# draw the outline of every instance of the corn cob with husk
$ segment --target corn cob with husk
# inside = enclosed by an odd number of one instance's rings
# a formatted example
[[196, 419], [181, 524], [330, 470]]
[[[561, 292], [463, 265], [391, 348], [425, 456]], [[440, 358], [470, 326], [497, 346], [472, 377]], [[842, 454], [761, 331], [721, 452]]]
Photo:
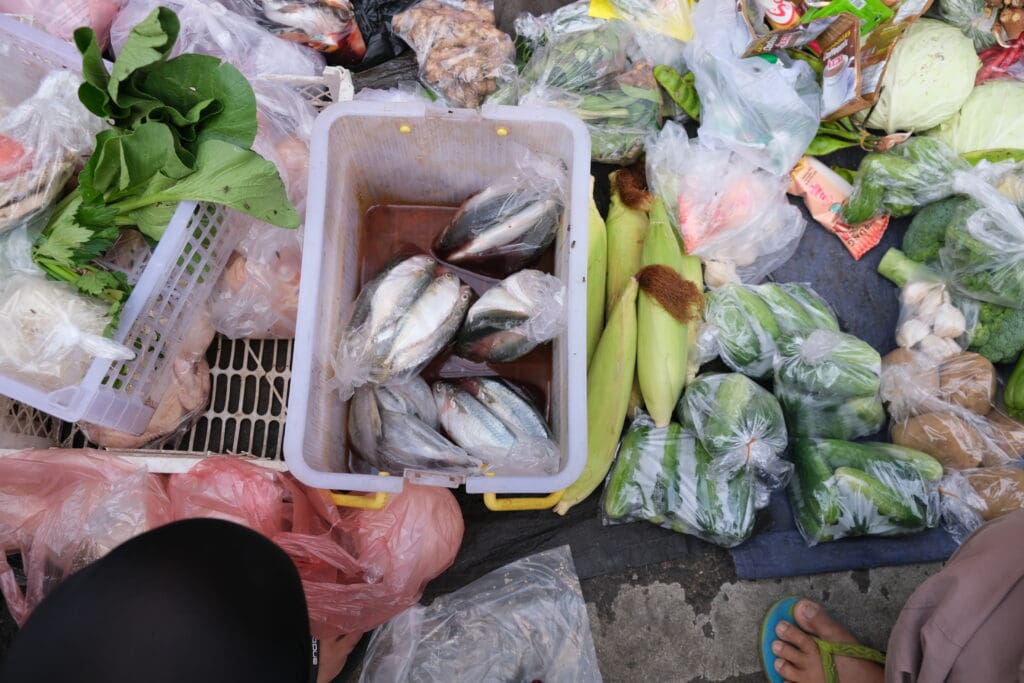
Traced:
[[591, 177], [591, 192], [588, 227], [587, 308], [587, 361], [588, 369], [604, 325], [605, 313], [606, 279], [608, 264], [608, 249], [605, 223], [598, 210], [593, 195], [594, 181]]
[[688, 324], [697, 318], [703, 305], [702, 288], [693, 281], [694, 266], [699, 279], [700, 266], [684, 257], [678, 238], [671, 225], [663, 202], [656, 198], [652, 203], [649, 229], [642, 253], [642, 267], [637, 276], [640, 288], [637, 311], [638, 335], [637, 375], [645, 407], [658, 428], [667, 427], [686, 381], [689, 343]]
[[568, 487], [553, 511], [563, 516], [572, 506], [588, 497], [603, 481], [611, 465], [621, 434], [636, 366], [637, 334], [636, 304], [638, 285], [636, 279], [630, 279], [610, 315], [594, 354], [587, 378], [588, 455], [585, 467], [579, 478]]
[[645, 191], [642, 167], [617, 170], [610, 175], [611, 195], [606, 225], [608, 258], [607, 279], [606, 314], [610, 315], [611, 311], [629, 280], [639, 271], [643, 246], [648, 230], [648, 220], [647, 211], [650, 205], [650, 195]]

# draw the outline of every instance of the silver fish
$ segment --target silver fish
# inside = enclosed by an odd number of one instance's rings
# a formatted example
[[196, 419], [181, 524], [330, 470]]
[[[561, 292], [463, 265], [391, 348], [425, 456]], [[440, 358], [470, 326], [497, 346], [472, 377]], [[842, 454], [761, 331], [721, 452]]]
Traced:
[[363, 327], [376, 333], [388, 322], [396, 320], [412, 303], [431, 281], [436, 273], [437, 261], [428, 256], [419, 255], [401, 259], [395, 259], [388, 263], [369, 281], [361, 289], [355, 303], [351, 320], [348, 326], [349, 331]]
[[407, 311], [398, 323], [391, 349], [384, 361], [376, 379], [381, 381], [415, 368], [428, 361], [450, 342], [459, 328], [469, 306], [471, 291], [469, 287], [462, 284], [458, 277], [450, 271], [435, 278], [422, 294]]
[[365, 461], [381, 470], [377, 456], [379, 447], [384, 437], [381, 415], [373, 386], [365, 385], [356, 390], [349, 404], [348, 427], [350, 445]]
[[477, 268], [501, 276], [517, 271], [540, 256], [555, 240], [565, 207], [556, 193], [541, 195], [531, 188], [502, 184], [489, 187], [465, 201], [435, 244], [435, 251], [443, 259], [451, 263], [473, 265]]
[[411, 415], [386, 410], [381, 412], [384, 438], [378, 450], [379, 459], [386, 469], [394, 474], [401, 474], [405, 468], [420, 469], [468, 474], [480, 469], [482, 465], [480, 460], [472, 456], [428, 426], [421, 420]]
[[442, 381], [434, 383], [434, 394], [441, 423], [451, 440], [473, 454], [490, 453], [504, 456], [515, 444], [516, 438], [512, 431], [495, 415], [476, 399], [449, 382]]
[[381, 409], [407, 413], [417, 417], [433, 429], [439, 429], [439, 424], [437, 410], [430, 386], [418, 375], [409, 380], [401, 383], [377, 386], [375, 390], [378, 403]]
[[234, 0], [234, 5], [245, 5], [256, 21], [272, 33], [286, 39], [304, 43], [322, 52], [333, 52], [341, 49], [346, 52], [365, 52], [365, 46], [355, 21], [352, 5], [348, 0]]
[[458, 386], [473, 396], [518, 436], [525, 436], [543, 439], [549, 439], [553, 436], [547, 423], [535, 407], [512, 388], [503, 380], [485, 377], [463, 379]]

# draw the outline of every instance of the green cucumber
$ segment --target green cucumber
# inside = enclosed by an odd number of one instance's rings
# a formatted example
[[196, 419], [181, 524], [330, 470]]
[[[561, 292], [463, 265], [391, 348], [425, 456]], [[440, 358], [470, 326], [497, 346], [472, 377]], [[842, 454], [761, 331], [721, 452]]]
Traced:
[[641, 460], [645, 455], [645, 441], [654, 427], [650, 425], [633, 425], [620, 442], [618, 454], [616, 458], [604, 492], [604, 512], [611, 519], [623, 519], [635, 513], [638, 489], [637, 477]]
[[873, 505], [877, 512], [899, 526], [910, 528], [923, 528], [926, 522], [919, 514], [906, 505], [906, 501], [888, 486], [866, 472], [852, 468], [840, 467], [835, 472], [836, 485], [842, 495], [854, 494], [860, 496]]
[[798, 439], [793, 451], [793, 460], [796, 477], [799, 481], [802, 495], [800, 502], [813, 510], [817, 510], [821, 523], [830, 525], [838, 523], [841, 513], [838, 497], [833, 488], [833, 471], [817, 451], [814, 440]]
[[780, 285], [773, 283], [765, 283], [754, 287], [757, 294], [773, 312], [774, 317], [781, 332], [787, 334], [798, 332], [810, 331], [817, 328], [816, 321], [804, 307], [793, 297], [788, 294]]
[[779, 285], [788, 295], [798, 301], [813, 321], [813, 329], [825, 329], [839, 332], [840, 328], [834, 312], [825, 301], [810, 288], [800, 283], [792, 282]]
[[913, 468], [927, 481], [936, 482], [942, 478], [943, 474], [942, 464], [934, 458], [920, 451], [891, 443], [881, 442], [867, 442], [863, 444], [883, 453], [888, 457], [906, 464]]

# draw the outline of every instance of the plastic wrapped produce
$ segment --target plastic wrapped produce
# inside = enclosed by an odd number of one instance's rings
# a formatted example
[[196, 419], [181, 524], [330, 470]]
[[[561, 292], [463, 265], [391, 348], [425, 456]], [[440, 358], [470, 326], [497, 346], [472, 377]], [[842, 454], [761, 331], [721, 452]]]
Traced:
[[730, 281], [756, 283], [789, 259], [795, 251], [806, 225], [799, 209], [789, 203], [786, 197], [788, 178], [776, 176], [758, 168], [730, 151], [709, 149], [700, 142], [689, 140], [684, 128], [669, 121], [647, 151], [647, 175], [652, 191], [665, 202], [682, 237], [686, 253], [698, 256], [705, 262], [707, 284], [713, 288]]
[[313, 50], [290, 41], [279, 39], [259, 26], [244, 12], [231, 11], [231, 2], [208, 2], [204, 0], [126, 0], [111, 29], [111, 40], [115, 53], [119, 53], [132, 28], [143, 20], [158, 6], [165, 6], [176, 12], [182, 28], [170, 56], [191, 52], [216, 56], [232, 64], [250, 79], [275, 74], [298, 76], [314, 76], [323, 72], [324, 58]]
[[770, 376], [777, 351], [775, 342], [784, 334], [807, 333], [817, 329], [839, 331], [838, 323], [828, 304], [808, 286], [797, 283], [767, 283], [759, 286], [747, 286], [736, 284], [726, 284], [708, 295], [705, 311], [705, 324], [701, 331], [699, 344], [705, 361], [719, 355], [730, 368], [759, 380]]
[[510, 37], [496, 27], [492, 3], [478, 0], [423, 0], [412, 7], [394, 16], [392, 26], [395, 34], [411, 45], [417, 55], [421, 81], [453, 107], [476, 108], [497, 88], [499, 82], [515, 77], [515, 49]]
[[429, 606], [414, 606], [375, 632], [364, 659], [360, 683], [405, 683], [443, 681], [542, 681], [546, 683], [600, 683], [601, 679], [586, 609], [568, 545], [527, 557], [500, 568], [453, 593], [435, 599]]
[[767, 490], [781, 488], [788, 480], [793, 467], [781, 457], [787, 446], [787, 436], [784, 416], [777, 400], [772, 394], [743, 375], [738, 373], [722, 374], [713, 373], [699, 376], [688, 385], [677, 409], [677, 417], [684, 428], [693, 433], [700, 444], [712, 458], [712, 471], [716, 476], [729, 477], [744, 469], [752, 469]]
[[604, 24], [605, 20], [589, 15], [590, 0], [576, 0], [549, 13], [538, 16], [525, 12], [519, 15], [514, 22], [514, 33], [518, 41], [532, 50], [547, 40], [577, 32], [593, 30]]
[[352, 314], [333, 359], [337, 386], [342, 399], [347, 400], [356, 388], [370, 382], [377, 384], [405, 381], [417, 375], [430, 360], [453, 339], [462, 323], [470, 302], [471, 290], [453, 273], [443, 269], [433, 258], [423, 255], [396, 257], [362, 288], [354, 304]]
[[948, 471], [939, 486], [944, 525], [957, 542], [962, 543], [968, 536], [985, 522], [1002, 516], [1024, 507], [1024, 465], [1018, 462], [998, 466], [958, 471]]
[[524, 475], [555, 474], [560, 463], [560, 450], [552, 438], [552, 433], [545, 419], [519, 388], [497, 378], [479, 377], [459, 380], [435, 382], [433, 386], [434, 397], [440, 423], [452, 441], [480, 460], [498, 475]]
[[883, 358], [881, 398], [889, 405], [891, 439], [895, 443], [928, 453], [946, 467], [960, 469], [995, 465], [1018, 459], [1024, 452], [1024, 426], [1000, 412], [994, 405], [997, 375], [991, 362], [976, 353], [960, 353], [939, 361], [923, 353], [899, 348]]
[[695, 36], [686, 46], [685, 62], [694, 75], [694, 82], [701, 99], [699, 138], [707, 146], [735, 153], [751, 166], [763, 169], [776, 176], [785, 177], [804, 153], [817, 133], [820, 122], [821, 91], [814, 71], [803, 61], [791, 61], [783, 54], [773, 61], [741, 57], [750, 42], [750, 33], [732, 3], [707, 3], [694, 8]]
[[829, 439], [799, 439], [792, 453], [795, 474], [790, 483], [789, 496], [797, 526], [808, 545], [854, 536], [867, 535], [894, 536], [917, 532], [938, 525], [940, 508], [937, 484], [942, 476], [942, 467], [937, 461], [920, 452], [883, 443], [858, 443]]
[[94, 30], [101, 46], [105, 48], [108, 43], [112, 23], [123, 8], [124, 0], [48, 0], [44, 3], [37, 0], [0, 0], [0, 13], [19, 15], [30, 18], [47, 32], [67, 41], [72, 41], [74, 30], [82, 26], [89, 26]]
[[287, 3], [280, 0], [220, 0], [221, 4], [281, 38], [303, 44], [322, 52], [335, 54], [338, 60], [346, 64], [359, 64], [366, 51], [366, 46], [356, 20], [351, 0], [293, 0]]
[[553, 159], [530, 155], [521, 163], [519, 168], [499, 179], [465, 201], [435, 242], [434, 251], [439, 258], [450, 263], [495, 277], [504, 277], [534, 262], [549, 248], [564, 225], [567, 199], [567, 176], [565, 168]]
[[[79, 102], [77, 94], [80, 77], [68, 71], [53, 71], [44, 77], [33, 94], [20, 102], [11, 102], [13, 108], [6, 110], [0, 105], [0, 235], [22, 225], [38, 228], [45, 224], [51, 206], [71, 176], [76, 166], [93, 148], [94, 136], [99, 129], [99, 123]], [[0, 45], [0, 57], [5, 49]]]
[[550, 341], [564, 330], [566, 325], [566, 292], [564, 283], [556, 277], [534, 270], [524, 270], [510, 276], [483, 294], [470, 308], [456, 339], [456, 351], [461, 357], [480, 362], [510, 362], [522, 357], [540, 344]]
[[715, 460], [691, 433], [676, 423], [658, 429], [646, 414], [641, 413], [633, 422], [620, 444], [618, 453], [607, 480], [602, 500], [604, 516], [611, 524], [645, 520], [681, 533], [694, 535], [724, 547], [732, 547], [745, 541], [753, 531], [760, 487], [753, 469], [744, 467], [731, 474], [716, 473]]
[[885, 423], [885, 412], [879, 397], [881, 365], [880, 356], [870, 345], [850, 335], [830, 330], [817, 330], [812, 332], [783, 336], [777, 343], [779, 353], [775, 362], [775, 392], [786, 416], [787, 426], [792, 436], [805, 437], [817, 436], [838, 439], [854, 439], [876, 433]]

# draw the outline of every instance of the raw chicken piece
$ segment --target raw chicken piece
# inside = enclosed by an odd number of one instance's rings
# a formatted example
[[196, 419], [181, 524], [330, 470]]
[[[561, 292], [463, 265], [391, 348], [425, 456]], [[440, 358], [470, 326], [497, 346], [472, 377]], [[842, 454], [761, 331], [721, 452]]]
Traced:
[[210, 301], [211, 308], [218, 330], [230, 338], [253, 338], [286, 339], [294, 337], [299, 292], [301, 257], [301, 241], [289, 248], [278, 250], [267, 263], [248, 259], [240, 253], [233, 254]]

